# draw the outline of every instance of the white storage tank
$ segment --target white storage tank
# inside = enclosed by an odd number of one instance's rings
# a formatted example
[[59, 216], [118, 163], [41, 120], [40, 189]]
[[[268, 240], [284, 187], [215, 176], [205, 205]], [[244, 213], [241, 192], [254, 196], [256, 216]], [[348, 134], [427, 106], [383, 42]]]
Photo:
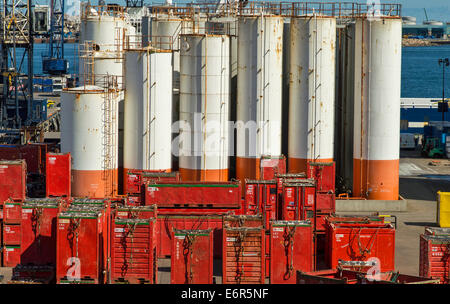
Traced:
[[306, 172], [307, 161], [332, 162], [334, 157], [335, 73], [336, 18], [314, 15], [314, 16], [296, 17], [291, 18], [290, 53], [290, 83], [288, 161], [289, 171], [293, 173], [300, 172]]
[[171, 172], [171, 151], [172, 99], [172, 51], [154, 50], [149, 48], [137, 50], [130, 50], [125, 53], [125, 66], [124, 70], [125, 84], [124, 115], [124, 181], [126, 181], [128, 170], [133, 169], [139, 169]]
[[230, 60], [229, 37], [225, 35], [188, 34], [180, 36], [181, 57], [180, 64], [180, 132], [179, 169], [182, 180], [205, 181], [227, 181], [229, 166], [229, 129], [230, 73]]
[[72, 153], [72, 196], [96, 198], [112, 197], [117, 194], [118, 186], [118, 178], [117, 174], [118, 166], [117, 156], [118, 144], [118, 106], [119, 100], [123, 99], [123, 91], [113, 90], [107, 91], [103, 88], [96, 86], [87, 86], [64, 90], [61, 95], [61, 153]]
[[236, 125], [237, 133], [236, 175], [239, 180], [259, 178], [260, 159], [261, 155], [277, 158], [281, 156], [282, 93], [283, 57], [283, 17], [269, 15], [261, 17], [238, 17], [238, 64], [237, 87], [237, 121]]
[[359, 19], [352, 25], [355, 44], [354, 49], [355, 62], [354, 67], [355, 78], [354, 91], [354, 148], [353, 195], [378, 200], [398, 200], [399, 196], [400, 106], [401, 72], [402, 30], [402, 20], [398, 18], [385, 18], [381, 17], [380, 20]]

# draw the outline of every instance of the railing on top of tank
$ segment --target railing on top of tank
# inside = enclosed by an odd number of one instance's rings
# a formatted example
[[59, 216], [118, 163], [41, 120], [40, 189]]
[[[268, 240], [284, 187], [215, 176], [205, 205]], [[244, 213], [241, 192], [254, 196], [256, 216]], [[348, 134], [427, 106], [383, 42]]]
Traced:
[[174, 48], [174, 38], [171, 36], [158, 36], [136, 35], [126, 35], [125, 38], [123, 47], [124, 51], [149, 49], [147, 50], [155, 50], [172, 51]]
[[[104, 74], [83, 73], [78, 75], [74, 75], [74, 78], [77, 79], [77, 84], [76, 91], [83, 93], [89, 93], [107, 91], [115, 91], [120, 90], [123, 86], [124, 81], [123, 76]], [[63, 91], [69, 91], [75, 89], [68, 87], [63, 89]]]
[[119, 18], [125, 18], [126, 14], [125, 13], [125, 7], [117, 5], [118, 4], [98, 5], [91, 5], [88, 3], [81, 2], [81, 19], [83, 19], [90, 16], [109, 16]]
[[[316, 14], [341, 18], [355, 18], [374, 15], [386, 17], [397, 17], [401, 16], [401, 4], [392, 4], [388, 3], [376, 4], [370, 4], [350, 2], [274, 2], [250, 1], [245, 3], [239, 2], [221, 4], [216, 2], [206, 3], [190, 3], [184, 4], [188, 7], [162, 7], [164, 9], [159, 12], [166, 12], [172, 10], [176, 12], [190, 8], [189, 14], [185, 14], [186, 17], [190, 17], [195, 13], [203, 13], [207, 15], [222, 16], [257, 16], [263, 13], [267, 15], [274, 15], [290, 17]], [[162, 9], [159, 7], [153, 7], [156, 9]]]
[[194, 15], [194, 11], [192, 7], [188, 7], [168, 6], [150, 6], [149, 8], [150, 10], [150, 14], [153, 16], [157, 18], [159, 17], [170, 18], [170, 17], [180, 19], [186, 18], [190, 18]]
[[227, 35], [232, 36], [236, 35], [237, 29], [237, 25], [234, 21], [229, 23], [221, 22], [214, 22], [208, 21], [210, 22], [199, 23], [201, 22], [184, 22], [181, 26], [181, 30], [180, 34], [188, 35], [191, 34], [196, 34], [223, 35]]

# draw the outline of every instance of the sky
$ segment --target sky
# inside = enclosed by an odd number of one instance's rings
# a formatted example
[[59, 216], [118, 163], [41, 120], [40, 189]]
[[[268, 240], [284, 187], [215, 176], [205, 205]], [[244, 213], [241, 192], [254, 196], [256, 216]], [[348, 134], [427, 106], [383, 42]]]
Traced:
[[[352, 0], [346, 0], [342, 1], [334, 0], [313, 0], [309, 2], [351, 2], [364, 3], [378, 1], [381, 3], [397, 3], [402, 4], [402, 16], [413, 16], [417, 18], [417, 23], [422, 23], [425, 19], [424, 7], [426, 10], [429, 20], [437, 20], [446, 22], [450, 22], [450, 0]], [[75, 6], [81, 0], [65, 0], [66, 8]], [[106, 3], [115, 3], [123, 5], [125, 4], [125, 0], [105, 0]], [[50, 0], [35, 0], [35, 4], [48, 4]], [[97, 5], [99, 0], [91, 0], [91, 4]], [[178, 1], [180, 0], [172, 0], [175, 5], [178, 2], [186, 2], [186, 0]], [[151, 3], [152, 0], [144, 0], [144, 3]], [[163, 2], [163, 0], [155, 0], [155, 2], [159, 3]], [[210, 0], [207, 2], [212, 2], [216, 0]], [[301, 2], [307, 2], [306, 0]]]

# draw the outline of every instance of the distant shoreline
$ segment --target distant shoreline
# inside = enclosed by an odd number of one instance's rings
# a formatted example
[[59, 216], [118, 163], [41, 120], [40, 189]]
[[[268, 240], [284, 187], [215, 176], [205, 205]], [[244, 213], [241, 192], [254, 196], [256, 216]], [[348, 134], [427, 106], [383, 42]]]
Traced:
[[402, 42], [402, 46], [405, 47], [421, 47], [438, 46], [448, 44], [450, 44], [450, 39], [440, 40], [421, 39], [403, 38]]

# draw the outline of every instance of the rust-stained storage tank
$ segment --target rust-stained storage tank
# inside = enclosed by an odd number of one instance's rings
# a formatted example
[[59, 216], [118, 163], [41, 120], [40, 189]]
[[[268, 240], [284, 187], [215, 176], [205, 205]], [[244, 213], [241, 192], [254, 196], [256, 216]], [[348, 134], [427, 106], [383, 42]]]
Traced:
[[157, 50], [149, 47], [148, 48], [127, 50], [125, 54], [124, 72], [125, 82], [124, 117], [124, 184], [126, 184], [128, 170], [132, 169], [166, 171], [171, 171], [171, 148], [172, 100], [172, 51]]
[[288, 158], [289, 172], [306, 172], [307, 161], [332, 162], [334, 155], [334, 116], [335, 94], [335, 54], [336, 32], [336, 18], [317, 15], [310, 16], [296, 17], [291, 18], [290, 53], [290, 78], [289, 127]]
[[201, 181], [227, 181], [229, 164], [229, 128], [228, 123], [229, 119], [230, 81], [230, 60], [229, 37], [225, 35], [188, 34], [180, 36], [181, 57], [180, 64], [180, 102], [179, 169], [182, 180]]
[[264, 155], [277, 158], [281, 156], [281, 132], [282, 110], [282, 88], [283, 30], [284, 24], [282, 16], [265, 15], [258, 17], [238, 17], [238, 64], [237, 87], [237, 120], [236, 124], [237, 134], [236, 176], [240, 180], [259, 178], [260, 162], [260, 157]]
[[354, 195], [377, 200], [399, 200], [399, 158], [401, 69], [402, 23], [401, 18], [390, 18], [382, 16], [374, 20], [370, 19], [359, 19], [350, 26], [353, 30], [351, 34], [355, 40], [354, 49], [354, 145], [353, 191]]
[[96, 86], [85, 86], [64, 90], [61, 96], [61, 153], [71, 153], [72, 159], [72, 197], [87, 197], [96, 198], [111, 197], [117, 194], [117, 178], [118, 162], [117, 158], [118, 144], [118, 101], [123, 98], [123, 91], [111, 89], [106, 89]]

